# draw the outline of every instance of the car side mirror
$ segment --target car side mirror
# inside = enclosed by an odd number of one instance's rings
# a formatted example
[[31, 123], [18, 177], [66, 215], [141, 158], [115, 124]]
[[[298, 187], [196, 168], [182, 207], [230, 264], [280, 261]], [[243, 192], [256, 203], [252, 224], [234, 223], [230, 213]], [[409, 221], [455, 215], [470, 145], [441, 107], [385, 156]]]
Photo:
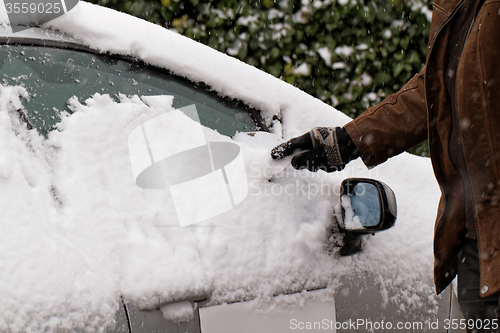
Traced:
[[361, 250], [362, 236], [368, 234], [373, 234], [390, 228], [395, 224], [397, 213], [397, 208], [395, 195], [391, 188], [382, 182], [373, 179], [359, 178], [348, 178], [341, 183], [341, 213], [337, 218], [340, 230], [344, 234], [343, 245], [340, 250], [340, 254], [344, 256], [356, 253]]

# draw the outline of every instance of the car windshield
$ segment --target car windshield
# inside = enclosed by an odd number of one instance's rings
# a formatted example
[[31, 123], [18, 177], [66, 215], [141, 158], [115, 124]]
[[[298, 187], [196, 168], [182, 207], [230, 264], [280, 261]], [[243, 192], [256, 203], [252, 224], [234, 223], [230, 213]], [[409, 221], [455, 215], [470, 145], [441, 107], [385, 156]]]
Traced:
[[179, 108], [195, 104], [202, 124], [216, 130], [222, 134], [231, 136], [238, 132], [252, 131], [257, 129], [256, 123], [249, 112], [243, 107], [220, 98], [193, 83], [188, 82], [158, 70], [124, 60], [120, 60], [109, 56], [64, 49], [34, 46], [16, 46], [0, 46], [0, 82], [5, 85], [23, 85], [30, 95], [30, 99], [24, 103], [30, 122], [41, 134], [46, 135], [60, 119], [60, 112], [64, 110], [70, 112], [66, 104], [71, 97], [77, 96], [81, 102], [97, 93], [108, 94], [118, 100], [118, 94], [143, 96], [164, 95], [174, 95], [173, 108]]

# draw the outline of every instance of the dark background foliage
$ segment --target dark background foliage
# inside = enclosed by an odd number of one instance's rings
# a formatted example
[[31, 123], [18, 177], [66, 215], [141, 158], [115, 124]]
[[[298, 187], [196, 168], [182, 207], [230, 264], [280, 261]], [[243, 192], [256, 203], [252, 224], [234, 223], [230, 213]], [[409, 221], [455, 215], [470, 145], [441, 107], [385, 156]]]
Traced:
[[[248, 1], [234, 0], [216, 0], [210, 1], [188, 0], [184, 1], [174, 0], [89, 0], [92, 2], [119, 10], [169, 28], [218, 50], [236, 57], [245, 62], [282, 79], [333, 106], [352, 117], [357, 116], [367, 108], [376, 104], [388, 95], [400, 89], [412, 76], [420, 71], [424, 64], [430, 25], [431, 0], [312, 0], [252, 0]], [[428, 155], [427, 143], [411, 149], [414, 154]]]

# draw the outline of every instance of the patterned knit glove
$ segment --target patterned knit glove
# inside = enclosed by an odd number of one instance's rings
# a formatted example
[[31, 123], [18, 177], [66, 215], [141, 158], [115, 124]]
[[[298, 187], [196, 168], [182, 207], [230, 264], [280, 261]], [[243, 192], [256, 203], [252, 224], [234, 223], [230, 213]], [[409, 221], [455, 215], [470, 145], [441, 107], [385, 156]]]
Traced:
[[297, 169], [307, 169], [311, 171], [315, 171], [322, 170], [328, 172], [341, 171], [348, 162], [360, 156], [357, 148], [345, 129], [338, 127], [334, 128], [324, 127], [317, 127], [301, 136], [292, 139], [272, 149], [271, 154], [272, 158], [277, 160], [293, 154], [298, 151], [303, 150], [305, 151], [293, 157], [292, 162], [292, 166]]

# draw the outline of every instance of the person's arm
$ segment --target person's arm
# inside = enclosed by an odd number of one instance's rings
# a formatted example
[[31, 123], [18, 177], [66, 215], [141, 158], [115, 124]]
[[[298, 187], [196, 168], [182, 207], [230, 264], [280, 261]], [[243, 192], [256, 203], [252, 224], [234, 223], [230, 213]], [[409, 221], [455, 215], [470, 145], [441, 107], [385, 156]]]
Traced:
[[427, 111], [425, 97], [424, 77], [425, 66], [420, 73], [416, 75], [398, 92], [389, 96], [379, 104], [365, 111], [359, 116], [344, 126], [360, 153], [364, 163], [369, 167], [373, 167], [402, 152], [426, 140], [427, 136]]
[[414, 77], [398, 92], [389, 96], [379, 104], [367, 110], [343, 127], [330, 128], [322, 127], [315, 128], [301, 136], [292, 139], [274, 148], [271, 152], [271, 156], [276, 160], [292, 154], [299, 150], [305, 151], [293, 157], [292, 164], [297, 169], [307, 168], [312, 171], [323, 170], [329, 172], [342, 170], [348, 162], [360, 156], [368, 167], [373, 167], [402, 152], [424, 141], [427, 137], [427, 114], [424, 87], [425, 66], [421, 72]]

